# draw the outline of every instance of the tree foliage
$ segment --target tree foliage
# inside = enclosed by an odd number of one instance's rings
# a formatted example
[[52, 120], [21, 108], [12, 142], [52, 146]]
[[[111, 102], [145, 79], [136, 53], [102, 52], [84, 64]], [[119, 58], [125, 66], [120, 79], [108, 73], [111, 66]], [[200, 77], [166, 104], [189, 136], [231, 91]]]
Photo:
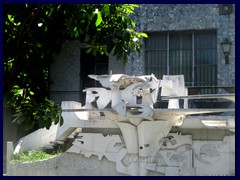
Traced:
[[[141, 43], [140, 38], [148, 36], [144, 33], [134, 31], [135, 22], [128, 16], [133, 13], [137, 5], [127, 4], [29, 4], [18, 4], [14, 5], [3, 5], [4, 34], [4, 96], [9, 104], [17, 109], [16, 120], [19, 124], [24, 124], [26, 129], [45, 127], [49, 128], [52, 122], [56, 123], [60, 120], [61, 109], [50, 100], [46, 100], [48, 96], [49, 81], [48, 80], [49, 66], [53, 61], [53, 52], [59, 52], [66, 42], [72, 40], [76, 39], [86, 44], [86, 51], [94, 55], [99, 53], [108, 55], [112, 50], [118, 60], [127, 61], [127, 57], [134, 49], [140, 53]], [[49, 114], [49, 109], [52, 114]]]

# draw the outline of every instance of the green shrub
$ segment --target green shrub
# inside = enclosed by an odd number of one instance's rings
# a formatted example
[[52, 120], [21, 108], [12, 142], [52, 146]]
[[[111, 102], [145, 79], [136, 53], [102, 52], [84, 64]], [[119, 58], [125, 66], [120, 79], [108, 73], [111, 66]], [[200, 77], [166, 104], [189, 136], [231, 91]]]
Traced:
[[13, 123], [18, 123], [26, 131], [34, 130], [40, 128], [45, 128], [49, 129], [51, 126], [53, 122], [55, 125], [60, 122], [60, 127], [63, 123], [63, 118], [61, 115], [61, 111], [62, 113], [61, 107], [53, 102], [53, 101], [46, 98], [40, 103], [36, 103], [33, 99], [25, 99], [21, 101], [20, 105], [16, 107], [16, 112], [13, 116]]
[[35, 162], [37, 161], [46, 159], [54, 157], [60, 154], [60, 152], [53, 154], [49, 154], [43, 151], [38, 151], [32, 150], [34, 151], [30, 151], [16, 154], [12, 156], [11, 162], [15, 163], [20, 162]]

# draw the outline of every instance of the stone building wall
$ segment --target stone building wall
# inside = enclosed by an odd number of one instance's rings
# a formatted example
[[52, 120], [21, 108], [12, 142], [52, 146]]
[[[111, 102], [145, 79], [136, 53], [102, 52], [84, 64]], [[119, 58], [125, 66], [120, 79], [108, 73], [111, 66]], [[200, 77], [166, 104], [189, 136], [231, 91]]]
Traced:
[[71, 41], [67, 43], [65, 48], [58, 54], [57, 53], [53, 55], [54, 61], [50, 68], [50, 98], [54, 100], [56, 103], [61, 104], [61, 101], [67, 100], [68, 101], [79, 101], [80, 99], [81, 94], [79, 92], [81, 88], [80, 87], [80, 61], [81, 49], [81, 45], [79, 41]]
[[[153, 32], [182, 31], [216, 30], [217, 34], [217, 86], [235, 86], [235, 7], [233, 4], [233, 10], [231, 14], [223, 15], [219, 14], [219, 4], [140, 4], [132, 16], [136, 25], [135, 30], [148, 33]], [[50, 87], [50, 98], [60, 104], [62, 100], [66, 100], [81, 101], [81, 89], [80, 65], [81, 49], [83, 46], [79, 41], [74, 41], [68, 43], [65, 49], [59, 54], [54, 57], [55, 61], [50, 70], [50, 79], [53, 83]], [[138, 56], [137, 52], [133, 52], [129, 57], [127, 64], [124, 65], [121, 61], [116, 61], [116, 59], [111, 53], [109, 56], [109, 62], [108, 73], [124, 73], [130, 75], [145, 75], [145, 45], [143, 40], [142, 56]], [[232, 43], [231, 52], [229, 58], [229, 64], [225, 64], [225, 59], [220, 43], [227, 37]]]
[[[219, 4], [140, 4], [135, 13], [133, 17], [134, 21], [136, 22], [136, 26], [135, 30], [148, 33], [151, 32], [181, 31], [194, 30], [217, 30], [217, 48], [218, 82], [218, 86], [235, 86], [235, 7], [233, 4], [233, 10], [231, 14], [223, 15], [219, 14]], [[145, 74], [145, 66], [144, 43], [143, 41], [142, 55], [140, 58], [135, 52], [130, 56], [129, 61], [125, 67], [125, 73], [131, 75], [140, 75]], [[226, 65], [223, 53], [220, 44], [226, 37], [232, 42], [232, 46], [231, 51], [229, 58], [229, 64]]]
[[[229, 15], [219, 15], [218, 20], [219, 20], [218, 27], [218, 36], [217, 38], [219, 43], [218, 52], [218, 82], [220, 85], [227, 86], [235, 86], [235, 6], [233, 6], [233, 13], [232, 13]], [[229, 37], [227, 38], [232, 42], [231, 53], [230, 51], [229, 61], [229, 65], [225, 65], [225, 61], [224, 56], [221, 49], [220, 44], [224, 39], [225, 37]]]

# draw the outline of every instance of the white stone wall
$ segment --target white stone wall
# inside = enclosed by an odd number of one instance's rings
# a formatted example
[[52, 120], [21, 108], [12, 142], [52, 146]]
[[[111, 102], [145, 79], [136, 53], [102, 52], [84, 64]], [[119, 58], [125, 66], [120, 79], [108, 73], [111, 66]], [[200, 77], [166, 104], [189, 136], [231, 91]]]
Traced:
[[111, 162], [104, 158], [100, 161], [98, 160], [97, 156], [93, 156], [89, 158], [87, 158], [79, 154], [69, 153], [64, 153], [56, 157], [46, 160], [30, 163], [10, 163], [9, 167], [9, 171], [7, 173], [8, 176], [90, 176], [107, 176], [105, 175], [112, 176], [124, 176], [124, 174], [117, 172], [115, 163]]

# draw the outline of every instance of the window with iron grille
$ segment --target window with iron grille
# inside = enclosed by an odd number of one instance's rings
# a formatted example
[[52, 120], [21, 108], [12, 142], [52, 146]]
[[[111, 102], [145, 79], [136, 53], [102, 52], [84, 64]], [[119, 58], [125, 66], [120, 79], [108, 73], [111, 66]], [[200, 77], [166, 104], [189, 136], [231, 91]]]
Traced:
[[178, 75], [183, 74], [185, 78], [185, 82], [186, 86], [215, 86], [217, 82], [217, 56], [216, 31], [205, 31], [201, 32], [197, 31], [198, 32], [177, 32], [155, 33], [148, 33], [148, 37], [145, 43], [145, 62], [146, 74], [154, 73], [157, 78], [162, 79], [162, 75]]

